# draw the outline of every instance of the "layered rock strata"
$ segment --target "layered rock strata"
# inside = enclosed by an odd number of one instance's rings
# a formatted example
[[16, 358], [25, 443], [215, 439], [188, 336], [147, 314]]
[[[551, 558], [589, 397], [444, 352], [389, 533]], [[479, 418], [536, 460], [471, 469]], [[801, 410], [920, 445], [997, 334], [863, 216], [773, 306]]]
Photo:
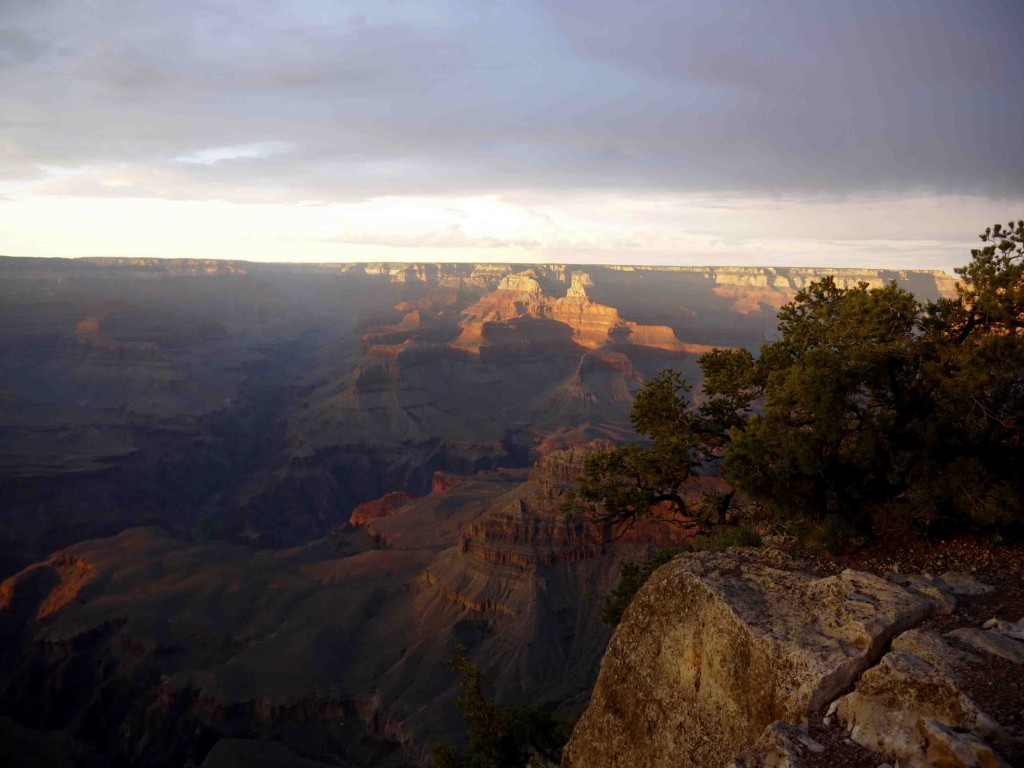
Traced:
[[[378, 767], [421, 762], [433, 741], [456, 741], [462, 731], [455, 676], [443, 664], [458, 642], [495, 683], [495, 693], [504, 704], [545, 703], [571, 713], [585, 702], [610, 631], [600, 620], [601, 599], [617, 581], [623, 559], [644, 557], [660, 538], [616, 538], [564, 519], [559, 508], [563, 491], [574, 479], [592, 446], [546, 455], [535, 468], [480, 472], [466, 477], [435, 474], [431, 493], [414, 499], [396, 492], [361, 508], [352, 525], [341, 526], [327, 539], [287, 550], [258, 550], [222, 542], [182, 542], [156, 529], [137, 529], [75, 545], [0, 582], [0, 712], [35, 734], [59, 729], [94, 748], [105, 762], [132, 765], [217, 764], [239, 751], [238, 740], [279, 741], [301, 758]], [[686, 529], [670, 528], [668, 534], [682, 540]]]
[[356, 507], [353, 511], [349, 521], [350, 525], [364, 525], [377, 518], [391, 516], [413, 497], [403, 492], [391, 492], [378, 499], [364, 503]]
[[495, 291], [486, 294], [464, 311], [460, 326], [462, 331], [453, 346], [480, 354], [485, 349], [510, 346], [522, 342], [524, 336], [533, 344], [575, 344], [588, 349], [594, 349], [614, 341], [624, 341], [640, 345], [676, 351], [684, 349], [671, 328], [664, 326], [646, 326], [624, 320], [616, 308], [591, 301], [586, 289], [592, 282], [586, 273], [574, 272], [565, 296], [553, 297], [545, 294], [536, 271], [531, 269], [505, 276]]

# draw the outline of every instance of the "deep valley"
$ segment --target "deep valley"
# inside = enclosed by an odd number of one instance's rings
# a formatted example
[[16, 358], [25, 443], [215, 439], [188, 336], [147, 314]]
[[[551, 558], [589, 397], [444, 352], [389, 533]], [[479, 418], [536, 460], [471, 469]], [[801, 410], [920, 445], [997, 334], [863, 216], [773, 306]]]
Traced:
[[[460, 739], [453, 674], [442, 663], [458, 641], [494, 680], [499, 701], [543, 703], [570, 717], [585, 708], [610, 634], [599, 613], [624, 560], [690, 537], [686, 527], [598, 528], [563, 518], [559, 503], [595, 442], [632, 440], [629, 412], [643, 382], [670, 367], [697, 382], [696, 357], [715, 347], [756, 349], [775, 334], [776, 310], [822, 272], [804, 269], [434, 264], [287, 265], [221, 261], [0, 258], [0, 710], [1, 736], [31, 752], [59, 732], [61, 758], [94, 765], [232, 765], [270, 738], [283, 758], [339, 765], [409, 765], [426, 760], [429, 744]], [[928, 300], [952, 293], [954, 281], [943, 273], [829, 269], [840, 286], [896, 281]]]

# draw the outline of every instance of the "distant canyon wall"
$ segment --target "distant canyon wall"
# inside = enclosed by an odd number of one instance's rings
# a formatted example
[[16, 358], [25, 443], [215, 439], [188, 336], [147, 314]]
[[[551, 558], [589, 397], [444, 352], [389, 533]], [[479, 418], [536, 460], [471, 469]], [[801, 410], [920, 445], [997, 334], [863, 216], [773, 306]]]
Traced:
[[[380, 276], [396, 283], [420, 283], [449, 288], [475, 287], [493, 290], [505, 275], [531, 268], [563, 283], [568, 283], [575, 272], [589, 273], [612, 272], [691, 277], [720, 286], [739, 286], [797, 291], [825, 275], [832, 275], [840, 287], [852, 287], [863, 281], [877, 288], [893, 280], [925, 298], [954, 294], [956, 281], [954, 277], [941, 270], [811, 267], [677, 266], [485, 263], [418, 263], [390, 262], [290, 264], [201, 259], [110, 258], [94, 257], [75, 261], [103, 267], [132, 268], [146, 274], [206, 275], [215, 274], [257, 274], [261, 272], [336, 272], [352, 275]], [[44, 273], [54, 260], [32, 259], [40, 273]]]

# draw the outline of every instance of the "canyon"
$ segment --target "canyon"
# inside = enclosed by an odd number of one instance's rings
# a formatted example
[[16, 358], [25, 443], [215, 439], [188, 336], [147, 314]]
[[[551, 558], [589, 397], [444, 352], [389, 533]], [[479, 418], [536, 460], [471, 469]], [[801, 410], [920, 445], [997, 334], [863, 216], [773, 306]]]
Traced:
[[309, 758], [331, 755], [349, 765], [406, 765], [424, 760], [431, 742], [458, 742], [460, 730], [453, 677], [442, 664], [457, 641], [481, 658], [501, 700], [542, 702], [569, 714], [583, 707], [610, 630], [600, 622], [601, 597], [614, 585], [621, 561], [651, 547], [682, 543], [691, 532], [678, 527], [624, 535], [564, 520], [559, 499], [589, 450], [583, 447], [543, 456], [532, 470], [483, 471], [453, 483], [442, 475], [434, 492], [418, 498], [389, 496], [379, 505], [324, 538], [299, 547], [256, 550], [236, 543], [182, 541], [155, 527], [129, 529], [115, 536], [75, 544], [0, 583], [0, 709], [40, 734], [59, 730], [100, 761], [177, 765], [203, 762], [213, 745], [225, 739], [273, 740]]
[[[227, 764], [259, 742], [314, 763], [397, 766], [421, 763], [431, 742], [459, 740], [454, 680], [442, 663], [458, 641], [480, 662], [501, 702], [549, 704], [565, 715], [584, 709], [611, 631], [600, 622], [601, 601], [616, 581], [621, 562], [690, 537], [688, 528], [647, 526], [626, 533], [565, 521], [558, 508], [593, 447], [634, 438], [628, 419], [633, 397], [646, 379], [671, 366], [698, 383], [697, 357], [713, 347], [757, 347], [774, 336], [776, 310], [824, 271], [803, 269], [464, 264], [280, 264], [189, 260], [0, 258], [0, 730], [31, 750], [50, 733], [79, 764]], [[840, 285], [900, 283], [928, 300], [951, 294], [955, 283], [943, 273], [828, 269]]]

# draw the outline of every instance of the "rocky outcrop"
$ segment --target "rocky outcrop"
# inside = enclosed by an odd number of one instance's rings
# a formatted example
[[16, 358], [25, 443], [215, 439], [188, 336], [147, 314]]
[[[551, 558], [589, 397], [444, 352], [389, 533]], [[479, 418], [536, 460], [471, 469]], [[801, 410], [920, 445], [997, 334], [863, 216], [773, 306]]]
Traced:
[[391, 492], [375, 500], [358, 505], [353, 511], [349, 521], [350, 525], [366, 525], [371, 521], [377, 518], [391, 516], [413, 497], [403, 492]]
[[17, 613], [34, 613], [35, 620], [41, 620], [54, 613], [75, 599], [92, 574], [93, 568], [88, 561], [65, 552], [58, 552], [46, 562], [26, 569], [21, 580], [0, 582], [0, 611], [11, 611]]
[[[590, 705], [575, 729], [563, 756], [563, 768], [618, 766], [734, 766], [738, 768], [789, 768], [829, 764], [824, 747], [807, 728], [810, 719], [826, 711], [824, 723], [847, 731], [841, 748], [877, 754], [878, 764], [895, 757], [903, 766], [1006, 766], [1002, 753], [1015, 754], [1020, 740], [983, 711], [966, 692], [958, 671], [981, 659], [920, 626], [933, 617], [949, 615], [956, 607], [955, 591], [965, 588], [957, 574], [947, 582], [930, 576], [900, 576], [900, 583], [853, 569], [821, 579], [795, 570], [789, 558], [777, 550], [730, 550], [725, 553], [684, 555], [657, 571], [626, 612], [607, 650]], [[991, 623], [992, 647], [1003, 640], [1018, 643]]]
[[880, 656], [891, 637], [929, 615], [932, 603], [876, 576], [851, 570], [823, 580], [785, 569], [782, 553], [730, 551], [724, 554], [702, 554], [679, 558], [658, 571], [634, 600], [608, 647], [591, 703], [566, 748], [563, 766], [720, 766], [756, 740], [776, 720], [799, 723], [834, 698]]
[[440, 495], [456, 487], [463, 478], [458, 475], [438, 471], [434, 473], [431, 479], [431, 484], [430, 495]]
[[459, 537], [457, 553], [439, 558], [424, 575], [425, 583], [440, 590], [446, 599], [482, 613], [496, 611], [512, 617], [517, 612], [510, 604], [522, 599], [515, 593], [530, 594], [533, 590], [536, 571], [541, 567], [578, 563], [599, 558], [608, 552], [600, 532], [578, 521], [567, 520], [560, 510], [561, 498], [567, 487], [578, 478], [586, 458], [605, 443], [597, 442], [553, 453], [538, 460], [524, 484], [466, 528]]
[[624, 404], [631, 407], [634, 396], [643, 384], [643, 377], [634, 367], [627, 356], [620, 353], [601, 350], [597, 350], [584, 353], [574, 374], [555, 396], [559, 398], [580, 401], [586, 404]]
[[1024, 643], [996, 631], [967, 627], [951, 631], [948, 636], [972, 648], [1007, 660], [1018, 665], [1024, 664]]
[[566, 490], [579, 476], [588, 457], [598, 450], [611, 445], [601, 440], [548, 454], [538, 459], [520, 493], [506, 504], [490, 512], [464, 531], [459, 541], [459, 552], [480, 562], [523, 570], [534, 570], [537, 566], [579, 562], [602, 557], [620, 545], [641, 544], [647, 547], [663, 547], [678, 546], [697, 534], [696, 521], [679, 517], [675, 526], [643, 519], [623, 530], [606, 526], [597, 526], [578, 519], [565, 517], [561, 508], [561, 501]]
[[[972, 765], [976, 763], [954, 761], [950, 754], [966, 748], [972, 751], [984, 740], [1008, 745], [1012, 739], [999, 724], [983, 712], [964, 692], [958, 670], [982, 659], [952, 647], [936, 634], [919, 630], [911, 630], [898, 637], [880, 663], [866, 672], [858, 682], [854, 691], [838, 700], [830, 710], [847, 729], [852, 740], [870, 749], [898, 757], [900, 764], [915, 768], [931, 765]], [[986, 746], [993, 759], [976, 765], [1002, 765], [991, 748]]]
[[95, 334], [100, 332], [100, 323], [97, 317], [89, 316], [80, 321], [76, 324], [75, 331], [76, 334]]
[[599, 450], [611, 448], [612, 444], [606, 441], [593, 441], [584, 445], [580, 445], [539, 458], [529, 472], [529, 480], [535, 487], [535, 494], [550, 499], [560, 497], [565, 488], [576, 481], [582, 472], [587, 459]]
[[460, 324], [461, 334], [452, 346], [480, 354], [484, 348], [519, 346], [523, 344], [550, 346], [574, 344], [586, 349], [596, 349], [611, 342], [623, 342], [675, 351], [684, 348], [670, 327], [664, 326], [646, 326], [624, 320], [615, 307], [593, 302], [587, 293], [587, 286], [592, 284], [588, 273], [574, 272], [564, 297], [553, 297], [544, 293], [537, 271], [530, 269], [505, 276], [494, 291], [486, 294], [464, 311]]
[[467, 529], [460, 542], [459, 552], [484, 562], [526, 570], [541, 564], [549, 565], [559, 562], [572, 562], [599, 557], [604, 553], [603, 543], [598, 533], [580, 523], [566, 521], [562, 516], [554, 514], [537, 514], [536, 509], [523, 499], [519, 499]]
[[994, 618], [987, 621], [983, 624], [983, 629], [994, 630], [1000, 634], [1012, 639], [1024, 641], [1024, 619], [1015, 622]]

